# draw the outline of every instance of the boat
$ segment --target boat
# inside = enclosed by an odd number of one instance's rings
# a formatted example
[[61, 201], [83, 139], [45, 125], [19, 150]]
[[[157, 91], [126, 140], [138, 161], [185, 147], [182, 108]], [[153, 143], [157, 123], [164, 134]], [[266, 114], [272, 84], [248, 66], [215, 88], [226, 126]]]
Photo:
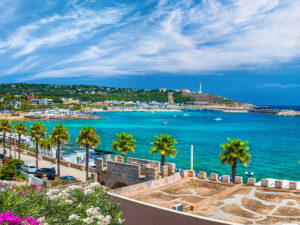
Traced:
[[164, 125], [169, 125], [169, 123], [165, 121], [161, 124]]
[[217, 121], [222, 121], [223, 119], [219, 117], [218, 117], [213, 120]]

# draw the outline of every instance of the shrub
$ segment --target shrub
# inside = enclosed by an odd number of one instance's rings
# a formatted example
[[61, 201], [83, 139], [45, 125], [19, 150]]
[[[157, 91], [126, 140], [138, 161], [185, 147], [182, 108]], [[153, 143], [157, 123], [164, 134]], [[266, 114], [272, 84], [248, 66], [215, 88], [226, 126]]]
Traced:
[[15, 165], [7, 163], [3, 163], [1, 168], [0, 169], [0, 179], [9, 180], [14, 179], [18, 173], [18, 172]]
[[18, 178], [22, 180], [26, 180], [26, 178], [24, 174], [20, 172], [19, 173], [17, 177]]
[[94, 183], [84, 189], [74, 185], [63, 191], [58, 189], [50, 189], [47, 193], [42, 186], [33, 185], [27, 186], [14, 186], [0, 183], [0, 204], [2, 212], [11, 212], [14, 216], [18, 216], [19, 218], [32, 217], [37, 219], [43, 224], [55, 225], [58, 224], [81, 225], [88, 224], [94, 225], [98, 224], [103, 225], [119, 225], [123, 223], [121, 218], [122, 213], [116, 203], [112, 202], [104, 187], [98, 183]]
[[78, 180], [74, 181], [67, 180], [63, 181], [61, 180], [57, 180], [51, 183], [51, 187], [55, 187], [59, 186], [66, 185], [74, 183], [78, 183], [82, 181]]

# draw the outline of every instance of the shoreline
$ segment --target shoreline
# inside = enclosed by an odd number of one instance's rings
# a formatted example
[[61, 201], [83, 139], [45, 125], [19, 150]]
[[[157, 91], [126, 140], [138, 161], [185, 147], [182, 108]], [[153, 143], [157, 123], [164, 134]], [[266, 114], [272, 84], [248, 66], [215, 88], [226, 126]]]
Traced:
[[[261, 114], [266, 114], [283, 117], [296, 117], [300, 116], [300, 112], [299, 111], [283, 109], [283, 110], [261, 111], [251, 111], [250, 108], [237, 107], [219, 106], [213, 105], [215, 106], [193, 106], [183, 107], [180, 109], [118, 109], [96, 110], [91, 113], [98, 113], [121, 112], [145, 112], [149, 113], [164, 112], [182, 112], [194, 110], [199, 111], [205, 110], [206, 111], [220, 111], [224, 113], [245, 113], [254, 114], [252, 113]], [[102, 117], [93, 115], [91, 116], [83, 116], [81, 117], [72, 115], [72, 116], [55, 117], [55, 115], [47, 116], [48, 115], [39, 116], [27, 114], [23, 112], [19, 113], [0, 113], [0, 119], [7, 119], [13, 121], [54, 121], [77, 120], [84, 120], [99, 119], [106, 120], [107, 118]], [[15, 116], [14, 114], [19, 114]]]

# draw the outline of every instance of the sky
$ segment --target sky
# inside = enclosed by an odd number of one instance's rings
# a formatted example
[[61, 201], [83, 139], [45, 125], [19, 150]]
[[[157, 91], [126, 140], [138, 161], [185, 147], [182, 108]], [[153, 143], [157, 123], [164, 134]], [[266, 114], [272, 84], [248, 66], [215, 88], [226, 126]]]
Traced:
[[300, 105], [300, 1], [295, 0], [149, 0], [5, 0], [0, 0], [0, 83], [18, 82], [63, 84], [89, 84], [121, 87], [144, 88], [160, 88], [179, 89], [186, 88], [197, 92], [201, 81], [204, 92], [221, 95], [238, 101], [262, 105]]

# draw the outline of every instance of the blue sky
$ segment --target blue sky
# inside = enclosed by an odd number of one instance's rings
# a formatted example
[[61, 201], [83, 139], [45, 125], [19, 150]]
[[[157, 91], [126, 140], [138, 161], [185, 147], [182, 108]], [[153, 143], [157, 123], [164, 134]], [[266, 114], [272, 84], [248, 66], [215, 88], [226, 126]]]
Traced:
[[16, 82], [107, 85], [121, 87], [156, 88], [162, 87], [173, 88], [188, 88], [196, 91], [201, 81], [204, 91], [255, 104], [273, 104], [300, 105], [300, 0], [194, 0], [160, 1], [148, 0], [141, 1], [135, 0], [69, 0], [0, 0], [0, 74], [2, 83]]

